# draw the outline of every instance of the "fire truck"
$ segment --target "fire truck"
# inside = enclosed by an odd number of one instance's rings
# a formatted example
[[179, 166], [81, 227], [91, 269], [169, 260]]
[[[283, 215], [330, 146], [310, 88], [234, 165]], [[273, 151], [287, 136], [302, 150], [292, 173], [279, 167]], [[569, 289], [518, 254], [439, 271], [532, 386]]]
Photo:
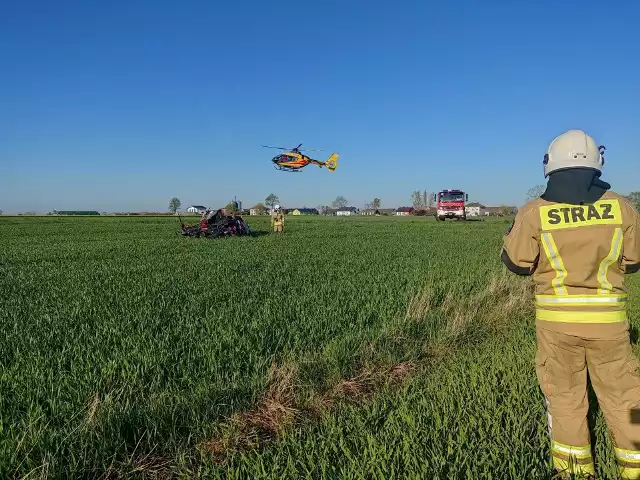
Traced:
[[444, 190], [434, 194], [434, 201], [436, 204], [436, 215], [437, 220], [443, 221], [448, 218], [451, 219], [466, 220], [465, 204], [468, 200], [468, 195], [459, 190]]

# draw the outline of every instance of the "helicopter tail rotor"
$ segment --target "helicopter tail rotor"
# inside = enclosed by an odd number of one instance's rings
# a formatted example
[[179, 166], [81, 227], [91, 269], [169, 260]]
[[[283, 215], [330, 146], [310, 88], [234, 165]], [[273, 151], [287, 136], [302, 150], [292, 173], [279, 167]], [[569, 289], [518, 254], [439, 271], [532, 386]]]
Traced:
[[330, 172], [333, 172], [337, 168], [338, 164], [337, 160], [339, 156], [339, 154], [335, 153], [333, 153], [325, 163], [325, 165]]

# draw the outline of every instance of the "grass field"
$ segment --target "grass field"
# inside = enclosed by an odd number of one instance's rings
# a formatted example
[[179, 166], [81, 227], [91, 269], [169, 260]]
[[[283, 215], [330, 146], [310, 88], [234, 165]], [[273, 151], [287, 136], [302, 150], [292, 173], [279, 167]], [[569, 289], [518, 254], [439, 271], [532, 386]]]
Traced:
[[[0, 218], [0, 325], [5, 337], [0, 346], [0, 478], [345, 478], [548, 478], [548, 443], [543, 405], [533, 367], [535, 340], [529, 282], [505, 274], [498, 258], [507, 220], [441, 224], [425, 218], [288, 218], [284, 236], [268, 235], [268, 218], [247, 217], [258, 236], [210, 241], [178, 237], [175, 218]], [[597, 444], [596, 461], [601, 479], [617, 478], [603, 419], [594, 409], [592, 421]], [[630, 309], [635, 327], [640, 316], [639, 283], [633, 278]]]

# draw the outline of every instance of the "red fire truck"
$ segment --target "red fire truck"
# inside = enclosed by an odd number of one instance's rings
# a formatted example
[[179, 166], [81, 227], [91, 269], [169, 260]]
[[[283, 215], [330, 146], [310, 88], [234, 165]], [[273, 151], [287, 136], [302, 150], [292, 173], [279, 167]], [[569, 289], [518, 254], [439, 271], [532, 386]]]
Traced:
[[434, 200], [436, 203], [436, 218], [441, 221], [443, 221], [448, 218], [462, 220], [466, 220], [465, 206], [465, 202], [468, 201], [468, 195], [459, 190], [444, 190], [434, 194]]

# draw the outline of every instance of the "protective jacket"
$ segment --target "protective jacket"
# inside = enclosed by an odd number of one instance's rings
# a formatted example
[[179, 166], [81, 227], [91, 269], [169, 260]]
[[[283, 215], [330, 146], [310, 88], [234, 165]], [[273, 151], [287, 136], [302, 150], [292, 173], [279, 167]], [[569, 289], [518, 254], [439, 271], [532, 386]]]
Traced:
[[628, 329], [626, 314], [627, 289], [624, 282], [624, 275], [640, 271], [640, 217], [627, 198], [607, 190], [596, 202], [579, 204], [559, 203], [540, 198], [529, 202], [518, 214], [504, 241], [502, 260], [511, 271], [520, 275], [532, 275], [536, 286], [536, 321], [546, 329], [590, 339], [611, 338]]
[[284, 226], [284, 215], [281, 213], [275, 213], [277, 214], [273, 214], [271, 220], [274, 227]]

